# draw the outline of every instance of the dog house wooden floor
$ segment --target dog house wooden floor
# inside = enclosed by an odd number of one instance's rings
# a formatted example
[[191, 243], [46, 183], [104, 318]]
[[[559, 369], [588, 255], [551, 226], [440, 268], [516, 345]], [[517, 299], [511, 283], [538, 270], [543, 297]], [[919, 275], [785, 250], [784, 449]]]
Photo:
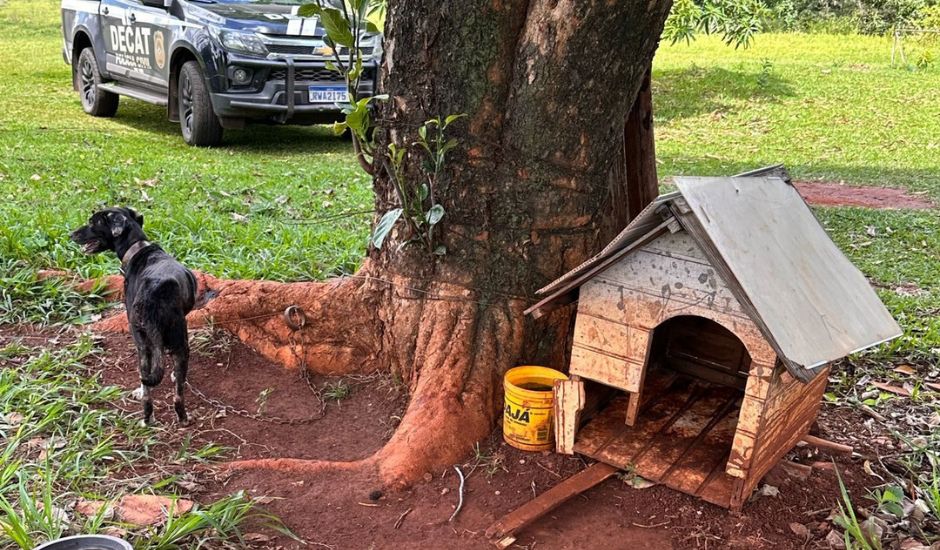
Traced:
[[714, 504], [729, 508], [736, 480], [725, 472], [735, 432], [742, 395], [740, 391], [696, 380], [686, 376], [662, 377], [645, 405], [634, 427], [624, 423], [627, 405], [626, 396], [618, 397], [594, 419], [579, 431], [574, 448], [577, 452], [681, 491], [698, 496]]
[[575, 442], [575, 451], [686, 493], [698, 496], [709, 502], [726, 507], [730, 507], [736, 479], [725, 472], [736, 430], [750, 359], [744, 346], [733, 334], [715, 323], [698, 317], [677, 317], [666, 322], [655, 330], [650, 348], [648, 372], [642, 391], [639, 413], [633, 426], [626, 425], [628, 398], [624, 395], [614, 400], [591, 422], [581, 429]]

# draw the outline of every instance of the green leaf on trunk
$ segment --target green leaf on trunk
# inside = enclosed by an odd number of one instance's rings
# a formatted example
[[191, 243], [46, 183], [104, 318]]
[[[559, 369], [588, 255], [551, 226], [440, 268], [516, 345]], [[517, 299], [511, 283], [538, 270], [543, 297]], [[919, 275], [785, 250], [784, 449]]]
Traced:
[[403, 212], [402, 208], [395, 208], [385, 213], [376, 226], [371, 241], [373, 245], [376, 249], [381, 249], [386, 238], [395, 224], [398, 220]]

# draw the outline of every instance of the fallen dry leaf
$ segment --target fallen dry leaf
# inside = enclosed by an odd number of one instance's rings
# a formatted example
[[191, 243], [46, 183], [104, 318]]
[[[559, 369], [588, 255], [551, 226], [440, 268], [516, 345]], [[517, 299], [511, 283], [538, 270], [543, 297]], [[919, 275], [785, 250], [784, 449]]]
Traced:
[[883, 481], [885, 481], [883, 477], [873, 471], [870, 460], [865, 460], [863, 464], [863, 468], [866, 473], [870, 476], [875, 477]]
[[903, 364], [893, 369], [893, 371], [899, 373], [908, 375], [912, 375], [916, 374], [916, 370], [911, 365]]
[[[107, 502], [100, 501], [84, 500], [84, 499], [77, 502], [74, 507], [76, 513], [89, 517], [97, 515], [102, 507], [107, 505]], [[112, 512], [106, 512], [105, 515], [108, 515]]]
[[902, 396], [906, 397], [910, 397], [911, 394], [910, 391], [902, 387], [880, 382], [873, 382], [872, 385], [882, 390]]
[[274, 537], [260, 533], [248, 533], [243, 536], [244, 540], [251, 542], [263, 543], [272, 541]]
[[842, 534], [835, 530], [830, 531], [825, 540], [829, 545], [832, 549], [839, 550], [845, 550], [846, 546]]
[[809, 539], [811, 535], [810, 531], [804, 524], [794, 522], [789, 524], [790, 530], [798, 537], [805, 540]]
[[920, 542], [912, 538], [908, 538], [901, 542], [900, 546], [900, 550], [929, 550], [929, 547], [925, 546]]
[[929, 382], [925, 382], [924, 385], [930, 389], [936, 391], [940, 392], [940, 383]]

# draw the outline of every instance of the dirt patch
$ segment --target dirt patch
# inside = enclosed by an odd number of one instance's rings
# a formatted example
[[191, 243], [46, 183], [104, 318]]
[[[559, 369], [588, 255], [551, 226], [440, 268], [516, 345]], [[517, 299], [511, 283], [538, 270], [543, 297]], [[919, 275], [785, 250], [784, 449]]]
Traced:
[[[458, 500], [458, 476], [453, 469], [435, 472], [408, 492], [389, 492], [371, 477], [336, 473], [309, 477], [272, 471], [201, 472], [203, 489], [190, 496], [200, 503], [243, 489], [258, 498], [297, 535], [314, 544], [305, 546], [270, 531], [271, 540], [253, 543], [255, 548], [401, 549], [406, 548], [492, 549], [482, 534], [492, 522], [586, 466], [586, 460], [550, 453], [525, 453], [503, 444], [498, 430], [459, 466], [467, 477], [463, 507], [453, 522], [449, 521]], [[520, 534], [516, 548], [643, 548], [647, 550], [708, 548], [787, 549], [828, 547], [821, 541], [832, 527], [828, 515], [837, 506], [838, 488], [834, 471], [816, 470], [804, 482], [785, 477], [771, 480], [779, 490], [779, 497], [761, 497], [748, 504], [738, 515], [660, 486], [637, 490], [615, 477], [566, 503]], [[292, 457], [343, 460], [362, 458], [379, 449], [391, 435], [407, 399], [393, 381], [378, 375], [368, 378], [345, 378], [350, 393], [343, 400], [330, 400], [321, 419], [303, 424], [274, 424], [238, 415], [235, 408], [256, 415], [304, 418], [320, 410], [319, 401], [296, 371], [284, 370], [234, 340], [193, 356], [190, 382], [213, 402], [188, 395], [194, 425], [182, 429], [192, 434], [194, 446], [212, 442], [233, 448], [232, 458]], [[109, 335], [102, 343], [106, 352], [102, 368], [105, 381], [133, 390], [138, 380], [132, 343], [127, 335]], [[861, 460], [839, 457], [835, 460], [856, 502], [865, 503], [866, 490], [880, 481], [865, 474]], [[14, 338], [29, 338], [28, 345], [55, 347], [73, 335], [20, 327], [0, 327], [0, 346]], [[847, 427], [858, 424], [858, 419], [842, 409], [823, 409], [820, 434], [838, 441]], [[173, 417], [171, 387], [167, 379], [155, 394], [157, 420], [170, 423]], [[802, 449], [792, 452], [789, 458], [807, 463], [830, 460]], [[793, 533], [790, 523], [805, 525], [811, 535], [809, 542]], [[126, 399], [115, 406], [140, 414], [138, 404]], [[311, 380], [319, 389], [338, 380], [316, 377]]]
[[[191, 386], [186, 396], [188, 408], [200, 434], [235, 450], [233, 458], [244, 459], [276, 457], [313, 458], [344, 461], [365, 458], [380, 448], [392, 434], [406, 403], [403, 390], [381, 374], [371, 376], [334, 378], [311, 376], [308, 383], [297, 370], [286, 369], [269, 361], [236, 340], [228, 339], [224, 346], [211, 350], [212, 354], [192, 353], [188, 380]], [[124, 359], [110, 366], [104, 374], [104, 382], [132, 389], [139, 383], [134, 356], [124, 352]], [[172, 423], [175, 417], [172, 409], [173, 390], [168, 378], [154, 391], [155, 417], [158, 422]], [[127, 334], [108, 334], [103, 345], [107, 350], [134, 350], [132, 339]]]
[[837, 183], [798, 181], [793, 184], [808, 203], [819, 206], [850, 206], [880, 209], [930, 209], [935, 207], [934, 203], [927, 198], [926, 194], [913, 194], [899, 188], [860, 186], [850, 186]]

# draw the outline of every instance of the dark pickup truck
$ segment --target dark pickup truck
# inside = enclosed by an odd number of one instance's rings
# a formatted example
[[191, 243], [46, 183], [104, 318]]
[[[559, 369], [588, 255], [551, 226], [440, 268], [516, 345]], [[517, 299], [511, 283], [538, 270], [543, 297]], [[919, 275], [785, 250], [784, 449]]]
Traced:
[[[324, 29], [317, 17], [298, 17], [298, 8], [309, 0], [62, 0], [63, 56], [72, 68], [74, 85], [86, 113], [106, 118], [115, 115], [120, 95], [167, 107], [168, 119], [179, 122], [184, 140], [191, 145], [210, 146], [220, 144], [224, 128], [241, 128], [250, 120], [298, 124], [323, 124], [343, 120], [340, 104], [348, 101], [343, 75], [327, 68], [327, 62], [333, 59], [334, 51], [324, 43]], [[373, 95], [382, 51], [382, 35], [363, 32], [362, 49], [364, 68], [358, 93], [359, 98]]]

